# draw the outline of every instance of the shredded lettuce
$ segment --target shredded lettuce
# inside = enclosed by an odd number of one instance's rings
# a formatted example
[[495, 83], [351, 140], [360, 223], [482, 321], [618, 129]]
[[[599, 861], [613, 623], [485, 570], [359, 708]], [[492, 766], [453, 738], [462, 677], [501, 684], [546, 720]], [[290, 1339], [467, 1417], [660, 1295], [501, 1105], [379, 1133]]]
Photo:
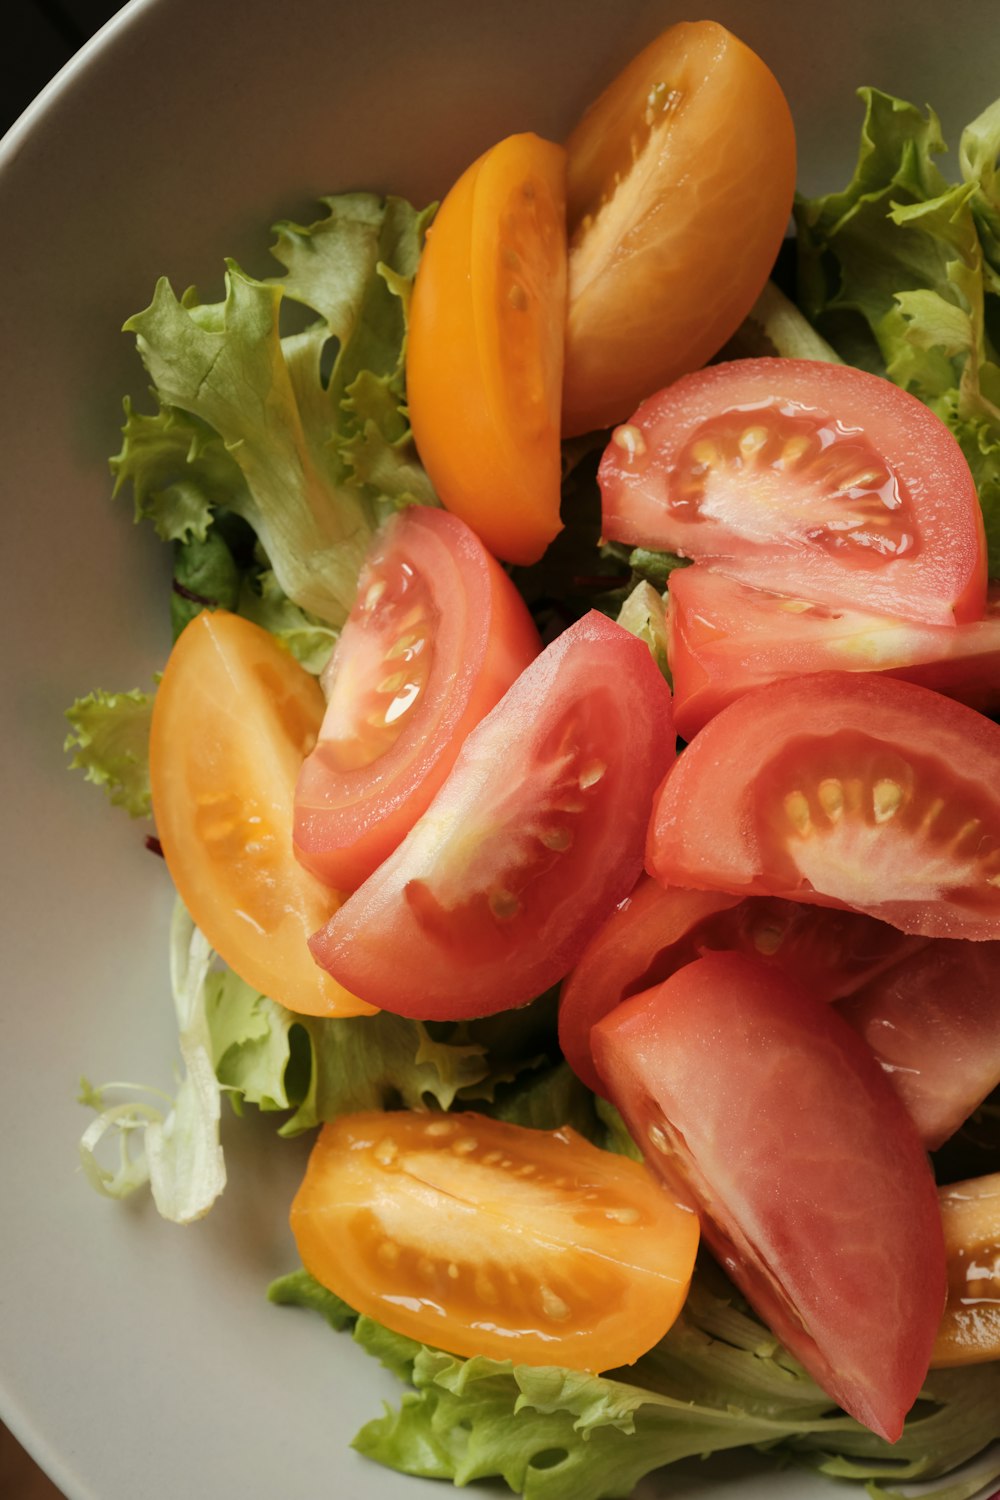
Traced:
[[[276, 1303], [314, 1308], [339, 1330], [352, 1326], [354, 1340], [411, 1386], [398, 1407], [366, 1424], [353, 1442], [358, 1452], [401, 1472], [463, 1484], [497, 1477], [528, 1500], [609, 1500], [630, 1495], [641, 1478], [669, 1463], [738, 1447], [758, 1446], [784, 1461], [809, 1466], [835, 1477], [905, 1481], [942, 1475], [984, 1450], [1000, 1433], [1000, 1365], [933, 1373], [898, 1443], [890, 1446], [844, 1415], [759, 1322], [709, 1263], [700, 1266], [681, 1316], [660, 1344], [628, 1370], [601, 1377], [554, 1367], [528, 1367], [481, 1357], [464, 1359], [428, 1348], [352, 1312], [302, 1270], [273, 1284], [268, 1295]], [[973, 1483], [956, 1479], [929, 1492], [940, 1500], [959, 1500], [974, 1493]], [[976, 1465], [975, 1487], [1000, 1476], [1000, 1449]]]
[[[108, 1105], [107, 1094], [131, 1090], [132, 1086], [111, 1084], [95, 1089], [84, 1081], [80, 1100], [100, 1112], [80, 1140], [80, 1154], [85, 1173], [95, 1188], [107, 1196], [124, 1197], [148, 1180], [157, 1209], [163, 1217], [184, 1225], [203, 1217], [224, 1189], [226, 1174], [219, 1134], [221, 1090], [215, 1074], [207, 1015], [207, 991], [213, 955], [209, 946], [178, 900], [171, 927], [170, 956], [171, 985], [178, 1024], [180, 1052], [185, 1071], [169, 1110], [141, 1100]], [[118, 1134], [121, 1151], [118, 1170], [113, 1172], [99, 1164], [97, 1148], [109, 1131]], [[139, 1138], [138, 1151], [129, 1152], [133, 1139]]]
[[[148, 517], [166, 541], [207, 543], [215, 512], [226, 509], [248, 521], [263, 550], [276, 590], [314, 621], [335, 629], [347, 618], [365, 550], [378, 523], [398, 505], [435, 502], [434, 492], [417, 458], [405, 413], [404, 354], [410, 291], [430, 213], [419, 213], [403, 200], [357, 192], [323, 200], [326, 216], [310, 226], [280, 223], [273, 252], [286, 274], [260, 281], [228, 261], [223, 302], [206, 305], [192, 289], [178, 299], [165, 279], [158, 282], [151, 306], [127, 321], [153, 382], [158, 411], [139, 414], [126, 402], [122, 449], [112, 461], [117, 490], [131, 483], [137, 519]], [[294, 303], [307, 311], [297, 331], [284, 332], [285, 310]]]
[[667, 600], [647, 580], [641, 580], [630, 592], [622, 605], [616, 620], [625, 629], [645, 642], [656, 664], [668, 683], [672, 683], [667, 654]]

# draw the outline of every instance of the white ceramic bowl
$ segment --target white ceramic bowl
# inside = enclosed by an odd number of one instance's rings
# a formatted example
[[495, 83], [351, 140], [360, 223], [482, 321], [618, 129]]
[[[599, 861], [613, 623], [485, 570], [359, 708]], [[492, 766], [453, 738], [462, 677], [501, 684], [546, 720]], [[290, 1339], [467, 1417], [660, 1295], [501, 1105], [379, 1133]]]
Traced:
[[[156, 275], [216, 290], [225, 253], [263, 271], [270, 222], [306, 212], [318, 193], [368, 186], [428, 201], [493, 139], [522, 128], [559, 138], [593, 94], [638, 47], [684, 11], [676, 0], [353, 0], [133, 0], [56, 79], [0, 146], [3, 589], [7, 622], [3, 671], [4, 959], [0, 1148], [3, 1162], [0, 1408], [8, 1424], [73, 1500], [250, 1500], [317, 1493], [373, 1500], [405, 1500], [443, 1492], [363, 1462], [346, 1443], [397, 1384], [318, 1320], [268, 1306], [266, 1283], [296, 1263], [285, 1215], [307, 1148], [277, 1141], [267, 1121], [227, 1130], [230, 1188], [206, 1222], [185, 1231], [160, 1221], [146, 1201], [115, 1206], [94, 1196], [77, 1167], [76, 1141], [86, 1117], [73, 1100], [80, 1073], [170, 1085], [174, 1050], [165, 947], [171, 896], [162, 864], [143, 851], [143, 833], [64, 767], [62, 710], [81, 692], [148, 684], [167, 651], [166, 560], [150, 530], [133, 531], [126, 501], [111, 507], [106, 456], [116, 448], [122, 391], [144, 386], [122, 320], [147, 302]], [[792, 0], [719, 0], [711, 12], [765, 56], [787, 91], [798, 124], [804, 188], [837, 185], [851, 168], [860, 116], [852, 91], [867, 82], [937, 106], [951, 133], [1000, 92], [1000, 27], [992, 0], [941, 7], [937, 0], [844, 0], [824, 8]], [[829, 1484], [794, 1474], [733, 1479], [691, 1466], [670, 1494], [752, 1498], [833, 1494]], [[642, 1495], [667, 1493], [651, 1479]]]

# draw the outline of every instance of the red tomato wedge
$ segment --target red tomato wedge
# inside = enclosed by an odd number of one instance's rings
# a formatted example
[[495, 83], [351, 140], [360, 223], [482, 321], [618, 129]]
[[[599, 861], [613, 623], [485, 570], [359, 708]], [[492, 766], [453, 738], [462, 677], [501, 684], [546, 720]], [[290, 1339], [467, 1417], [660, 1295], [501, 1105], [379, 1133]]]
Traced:
[[743, 951], [792, 975], [817, 998], [829, 1002], [847, 995], [926, 940], [906, 937], [896, 929], [863, 914], [763, 897], [745, 899], [716, 892], [665, 888], [646, 875], [593, 938], [562, 987], [559, 1008], [559, 1040], [566, 1059], [583, 1082], [599, 1095], [605, 1091], [591, 1057], [590, 1029], [624, 999], [663, 981], [679, 968], [710, 951]]
[[931, 1361], [932, 1367], [951, 1367], [1000, 1359], [1000, 1172], [950, 1185], [940, 1190], [940, 1202], [948, 1261], [948, 1302]]
[[703, 566], [675, 570], [669, 584], [668, 651], [674, 687], [675, 717], [679, 734], [689, 741], [718, 711], [750, 689], [780, 679], [829, 670], [879, 672], [917, 682], [990, 715], [1000, 711], [1000, 586], [990, 586], [984, 619], [955, 626], [928, 625], [757, 589]]
[[930, 1167], [911, 1121], [868, 1048], [836, 1012], [785, 976], [742, 954], [712, 954], [680, 970], [662, 985], [626, 1002], [593, 1030], [596, 1063], [636, 1142], [673, 1192], [686, 1191], [699, 1207], [705, 1241], [769, 1327], [844, 1410], [890, 1441], [895, 1441], [923, 1382], [946, 1298], [945, 1256], [937, 1194]]
[[779, 84], [759, 57], [716, 21], [674, 24], [636, 56], [586, 112], [568, 140], [569, 294], [563, 410], [564, 432], [579, 433], [625, 419], [645, 395], [706, 362], [736, 330], [764, 286], [787, 228], [795, 184], [796, 156], [793, 120]]
[[839, 1004], [840, 1012], [868, 1043], [890, 1078], [928, 1149], [935, 1150], [956, 1131], [1000, 1081], [1000, 942], [939, 941], [929, 943], [877, 977]]
[[301, 760], [313, 745], [324, 713], [319, 683], [267, 631], [241, 617], [220, 610], [200, 613], [182, 632], [171, 653], [155, 699], [150, 740], [150, 780], [157, 831], [170, 874], [185, 906], [214, 949], [248, 984], [293, 1011], [324, 1017], [366, 1014], [371, 1008], [315, 967], [307, 946], [308, 935], [335, 910], [341, 900], [295, 861], [291, 837], [293, 790]]
[[294, 844], [300, 862], [332, 887], [349, 891], [363, 882], [400, 842], [440, 788], [470, 730], [486, 715], [542, 647], [530, 614], [510, 579], [464, 521], [422, 506], [394, 516], [378, 536], [360, 577], [357, 599], [325, 675], [329, 701], [316, 746], [303, 764], [295, 790]]
[[346, 903], [310, 944], [317, 961], [340, 981], [397, 1013], [430, 1019], [487, 1014], [526, 1003], [562, 977], [574, 965], [593, 930], [631, 889], [641, 870], [643, 843], [652, 796], [675, 752], [669, 690], [644, 643], [602, 616], [592, 612], [565, 632], [526, 670], [498, 705], [469, 736], [444, 787], [398, 849]]
[[291, 1225], [303, 1263], [318, 1280], [362, 1313], [404, 1335], [456, 1354], [596, 1371], [631, 1363], [663, 1336], [680, 1311], [691, 1277], [700, 1232], [695, 1214], [673, 1201], [653, 1175], [635, 1161], [597, 1149], [568, 1127], [548, 1133], [478, 1116], [376, 1112], [342, 1117], [322, 1129], [291, 1211]]
[[986, 600], [986, 557], [982, 516], [972, 475], [956, 441], [937, 415], [889, 381], [854, 368], [810, 361], [766, 358], [722, 363], [688, 376], [643, 403], [628, 424], [616, 429], [600, 466], [604, 534], [608, 539], [680, 553], [748, 584], [824, 604], [841, 605], [944, 625], [981, 618]]
[[588, 944], [575, 968], [562, 985], [559, 1004], [559, 1041], [562, 1052], [575, 1073], [594, 1093], [603, 1094], [605, 1089], [593, 1063], [590, 1040], [591, 1027], [626, 998], [666, 978], [672, 971], [699, 956], [693, 939], [703, 923], [719, 911], [738, 902], [739, 898], [717, 893], [666, 889], [644, 874], [629, 897], [624, 899]]
[[407, 351], [407, 400], [414, 437], [422, 460], [445, 507], [467, 521], [496, 556], [521, 565], [536, 561], [560, 529], [560, 417], [566, 296], [565, 151], [527, 132], [503, 140], [471, 165], [447, 195], [431, 227], [416, 277], [410, 311]]
[[663, 884], [744, 894], [776, 895], [811, 904], [855, 908], [916, 936], [1000, 938], [1000, 727], [965, 706], [913, 684], [871, 674], [823, 673], [755, 689], [719, 713], [683, 752], [657, 796], [647, 844], [647, 869]]

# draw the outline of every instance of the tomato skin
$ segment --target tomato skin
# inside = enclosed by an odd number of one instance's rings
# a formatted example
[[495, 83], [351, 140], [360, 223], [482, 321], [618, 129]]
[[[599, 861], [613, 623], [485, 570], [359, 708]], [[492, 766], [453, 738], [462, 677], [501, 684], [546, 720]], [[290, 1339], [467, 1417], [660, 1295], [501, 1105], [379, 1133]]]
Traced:
[[672, 888], [668, 891], [645, 874], [589, 942], [578, 963], [563, 983], [559, 1003], [559, 1041], [562, 1052], [578, 1077], [595, 1093], [604, 1094], [604, 1086], [591, 1055], [590, 1035], [592, 1026], [626, 998], [666, 978], [675, 969], [699, 955], [692, 936], [703, 922], [736, 902], [740, 898], [713, 892], [694, 892]]
[[561, 147], [528, 133], [506, 138], [472, 164], [447, 195], [428, 234], [415, 282], [410, 312], [407, 352], [407, 400], [414, 438], [422, 460], [445, 507], [465, 520], [498, 558], [521, 564], [536, 562], [561, 527], [559, 426], [566, 288], [565, 207], [565, 153]]
[[625, 999], [664, 981], [679, 968], [710, 951], [742, 951], [791, 975], [816, 998], [829, 1003], [847, 996], [909, 953], [926, 945], [926, 940], [907, 937], [888, 925], [856, 912], [805, 906], [776, 898], [754, 897], [743, 900], [729, 894], [664, 887], [646, 875], [593, 938], [561, 989], [559, 1012], [559, 1044], [572, 1069], [598, 1095], [605, 1090], [592, 1058], [590, 1033], [593, 1026]]
[[[542, 648], [538, 632], [514, 584], [464, 522], [443, 512], [416, 506], [392, 518], [380, 534], [360, 577], [357, 601], [342, 632], [327, 674], [330, 702], [316, 746], [304, 762], [295, 790], [294, 844], [299, 861], [332, 888], [351, 891], [363, 882], [399, 843], [442, 785], [466, 736]], [[373, 705], [385, 726], [373, 734], [368, 720]]]
[[853, 1416], [892, 1442], [923, 1383], [945, 1299], [945, 1256], [935, 1184], [916, 1132], [869, 1050], [836, 1013], [786, 977], [742, 954], [711, 954], [680, 970], [662, 985], [628, 1001], [593, 1029], [596, 1062], [637, 1143], [674, 1192], [685, 1190], [699, 1204], [705, 1241], [766, 1323], [826, 1391]]
[[716, 22], [703, 21], [672, 26], [636, 56], [587, 111], [568, 139], [569, 297], [563, 406], [563, 430], [568, 436], [623, 420], [644, 396], [706, 362], [736, 330], [764, 286], [786, 231], [797, 174], [794, 129], [783, 91], [762, 59]]
[[268, 632], [235, 614], [204, 611], [187, 626], [175, 644], [155, 697], [150, 742], [150, 775], [155, 823], [170, 875], [190, 915], [225, 962], [248, 983], [293, 1011], [322, 1016], [369, 1014], [372, 1008], [315, 968], [306, 945], [310, 932], [336, 909], [340, 899], [299, 866], [293, 855], [290, 832], [295, 778], [304, 754], [312, 747], [324, 713], [320, 686]]
[[745, 583], [815, 602], [943, 625], [982, 618], [986, 600], [986, 556], [982, 515], [972, 475], [955, 439], [934, 412], [887, 380], [852, 367], [802, 360], [766, 358], [721, 363], [687, 376], [641, 404], [628, 424], [616, 430], [599, 467], [604, 533], [608, 539], [681, 553]]
[[669, 690], [644, 643], [594, 611], [562, 634], [520, 677], [505, 697], [468, 737], [444, 787], [401, 845], [310, 942], [314, 955], [341, 983], [397, 1013], [429, 1020], [488, 1014], [526, 1003], [569, 972], [594, 929], [629, 891], [639, 875], [650, 800], [675, 752]]
[[1000, 1172], [943, 1187], [939, 1194], [948, 1262], [948, 1301], [931, 1360], [931, 1368], [946, 1368], [1000, 1359]]
[[1000, 938], [1000, 889], [993, 879], [1000, 870], [1000, 727], [968, 708], [911, 683], [865, 673], [822, 673], [756, 688], [718, 714], [694, 739], [669, 773], [657, 797], [647, 843], [647, 871], [666, 885], [783, 897], [803, 903], [855, 908], [916, 936], [981, 940]]
[[639, 1162], [598, 1150], [569, 1128], [544, 1133], [480, 1116], [376, 1112], [340, 1118], [322, 1129], [291, 1211], [291, 1225], [304, 1265], [316, 1278], [355, 1308], [395, 1331], [456, 1354], [596, 1371], [631, 1363], [667, 1332], [686, 1297], [699, 1237], [697, 1217], [674, 1201]]
[[872, 1048], [912, 1118], [927, 1149], [935, 1150], [947, 1140], [1000, 1082], [1000, 943], [939, 940], [926, 944], [837, 1004], [839, 1011]]
[[747, 691], [776, 680], [830, 670], [879, 672], [913, 681], [990, 715], [1000, 711], [1000, 587], [990, 586], [984, 619], [953, 626], [930, 625], [778, 595], [731, 579], [709, 568], [696, 566], [675, 570], [669, 582], [668, 651], [674, 687], [675, 717], [679, 734], [688, 741], [719, 711]]

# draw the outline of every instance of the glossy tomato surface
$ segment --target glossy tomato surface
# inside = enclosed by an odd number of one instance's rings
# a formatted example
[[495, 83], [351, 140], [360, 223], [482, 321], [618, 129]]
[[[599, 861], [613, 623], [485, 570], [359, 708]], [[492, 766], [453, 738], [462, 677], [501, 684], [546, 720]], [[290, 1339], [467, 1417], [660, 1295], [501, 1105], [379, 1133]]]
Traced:
[[759, 589], [705, 567], [694, 566], [673, 571], [669, 583], [668, 650], [674, 689], [675, 717], [679, 734], [688, 741], [720, 710], [752, 688], [777, 680], [829, 670], [881, 672], [918, 683], [991, 715], [1000, 711], [1000, 587], [990, 586], [984, 619], [953, 626], [920, 623]]
[[872, 674], [822, 673], [755, 689], [717, 715], [682, 753], [657, 796], [647, 844], [647, 870], [664, 884], [737, 893], [776, 895], [803, 902], [855, 908], [919, 937], [1000, 938], [1000, 727], [963, 705], [910, 683]]
[[495, 704], [542, 647], [531, 616], [510, 579], [468, 526], [456, 517], [425, 507], [414, 507], [390, 519], [379, 535], [360, 576], [357, 599], [324, 677], [329, 701], [315, 748], [305, 760], [295, 790], [294, 844], [299, 860], [332, 887], [348, 891], [361, 884], [401, 841], [443, 783], [467, 734]]
[[950, 1367], [1000, 1359], [1000, 1172], [946, 1186], [939, 1193], [948, 1263], [948, 1302], [932, 1357], [933, 1367]]
[[595, 1148], [569, 1128], [547, 1133], [467, 1113], [455, 1116], [393, 1112], [343, 1116], [322, 1130], [291, 1212], [291, 1226], [304, 1264], [317, 1279], [358, 1310], [395, 1331], [455, 1354], [595, 1371], [631, 1363], [662, 1337], [679, 1313], [690, 1281], [699, 1235], [697, 1216], [671, 1198], [644, 1165]]
[[678, 971], [664, 984], [626, 1002], [593, 1030], [596, 1063], [634, 1138], [673, 1191], [686, 1191], [699, 1207], [705, 1241], [769, 1327], [836, 1401], [872, 1430], [894, 1442], [923, 1382], [945, 1300], [945, 1257], [936, 1187], [915, 1129], [870, 1051], [838, 1014], [790, 979], [744, 954], [711, 954]]
[[722, 363], [689, 375], [643, 403], [628, 423], [615, 430], [600, 467], [604, 534], [612, 540], [680, 553], [743, 582], [820, 604], [843, 605], [941, 625], [981, 618], [986, 602], [986, 557], [982, 516], [972, 476], [955, 438], [929, 408], [885, 379], [851, 367], [804, 360], [766, 358]]
[[562, 148], [528, 133], [503, 140], [470, 166], [446, 197], [430, 229], [416, 277], [409, 318], [406, 397], [419, 454], [444, 505], [467, 522], [497, 557], [523, 565], [537, 560], [560, 528], [560, 419], [566, 287], [565, 154]]
[[876, 976], [837, 1007], [873, 1050], [899, 1094], [928, 1149], [936, 1149], [956, 1131], [1000, 1081], [1000, 943], [938, 939]]
[[592, 933], [633, 886], [638, 876], [652, 796], [675, 752], [669, 690], [644, 643], [594, 612], [563, 633], [523, 674], [489, 716], [470, 734], [446, 783], [406, 839], [312, 941], [313, 954], [340, 982], [395, 1012], [427, 1019], [480, 1015], [526, 1003], [569, 972]]
[[268, 632], [235, 614], [205, 611], [188, 625], [175, 644], [155, 698], [150, 745], [150, 773], [155, 824], [169, 871], [184, 905], [213, 948], [247, 982], [291, 1010], [316, 1015], [357, 1015], [371, 1009], [314, 965], [307, 944], [311, 932], [337, 908], [340, 899], [300, 866], [293, 853], [291, 833], [294, 783], [304, 755], [312, 748], [323, 717], [324, 701], [318, 684]]
[[592, 1058], [590, 1036], [592, 1027], [626, 998], [662, 982], [679, 968], [710, 951], [743, 951], [791, 975], [818, 999], [829, 1002], [851, 994], [862, 984], [926, 943], [861, 913], [799, 904], [778, 898], [754, 897], [744, 899], [717, 892], [664, 887], [645, 875], [598, 932], [561, 988], [559, 1011], [559, 1042], [569, 1064], [591, 1090], [602, 1095], [605, 1090]]
[[674, 25], [637, 55], [587, 111], [568, 139], [569, 289], [563, 405], [563, 430], [570, 435], [624, 420], [646, 395], [707, 361], [736, 330], [766, 282], [787, 228], [795, 182], [796, 152], [791, 114], [779, 84], [761, 59], [720, 24], [704, 21]]

